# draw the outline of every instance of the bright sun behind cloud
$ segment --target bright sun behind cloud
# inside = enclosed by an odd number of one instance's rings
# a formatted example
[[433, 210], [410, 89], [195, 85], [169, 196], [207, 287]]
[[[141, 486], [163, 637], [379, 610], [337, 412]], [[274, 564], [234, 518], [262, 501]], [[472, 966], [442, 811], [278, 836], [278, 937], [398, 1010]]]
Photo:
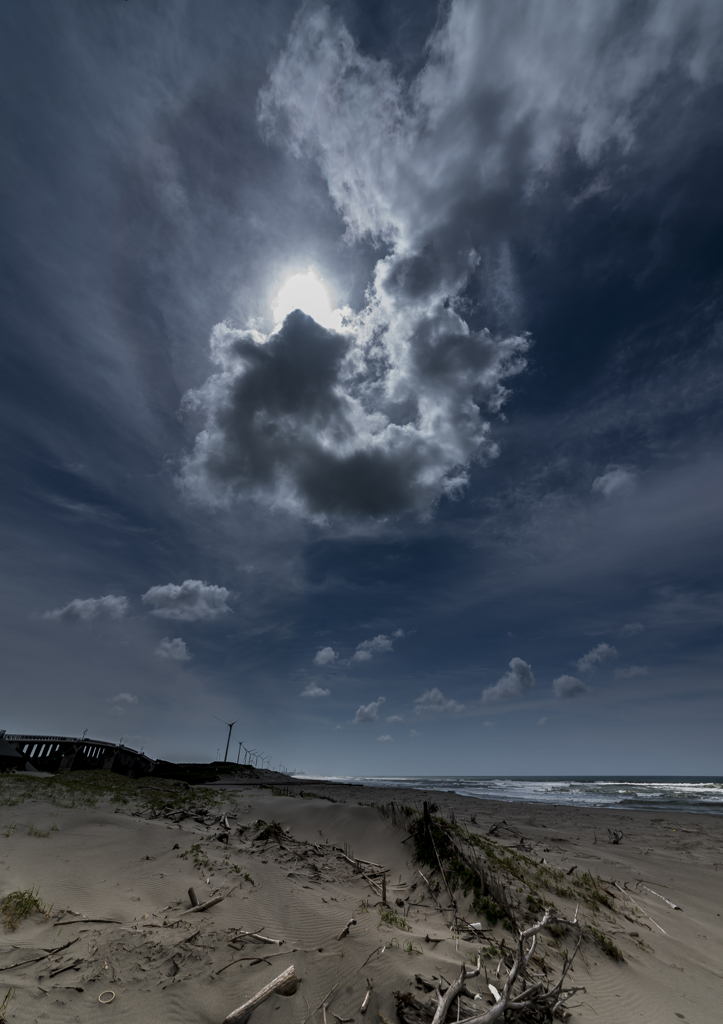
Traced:
[[280, 327], [287, 315], [295, 309], [299, 309], [310, 316], [319, 324], [329, 329], [340, 330], [342, 325], [342, 310], [333, 309], [329, 288], [322, 278], [313, 269], [305, 273], [292, 275], [286, 280], [277, 294], [272, 306], [272, 312], [276, 329]]

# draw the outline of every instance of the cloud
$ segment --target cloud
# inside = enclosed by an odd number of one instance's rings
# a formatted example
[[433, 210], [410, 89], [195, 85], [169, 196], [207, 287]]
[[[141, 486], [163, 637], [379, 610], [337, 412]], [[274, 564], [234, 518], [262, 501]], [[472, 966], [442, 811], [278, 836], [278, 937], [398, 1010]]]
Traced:
[[461, 712], [465, 706], [459, 702], [452, 699], [447, 699], [437, 687], [425, 691], [421, 696], [415, 699], [414, 704], [415, 704], [414, 713], [418, 715], [426, 713], [433, 713], [440, 714]]
[[376, 721], [378, 718], [378, 713], [381, 706], [385, 701], [386, 697], [380, 697], [376, 701], [372, 702], [365, 706], [360, 706], [357, 711], [353, 723], [357, 724]]
[[555, 698], [571, 698], [589, 691], [589, 687], [577, 678], [570, 675], [562, 675], [553, 680], [552, 687]]
[[509, 671], [494, 684], [483, 691], [482, 699], [483, 703], [487, 703], [520, 698], [527, 691], [535, 687], [535, 679], [530, 665], [520, 658], [516, 657], [509, 662]]
[[409, 733], [410, 737], [418, 737], [422, 735], [421, 733], [411, 728], [410, 727]]
[[616, 678], [632, 678], [647, 675], [649, 670], [647, 666], [631, 666], [629, 667], [617, 668], [614, 673]]
[[110, 714], [117, 716], [122, 716], [126, 714], [127, 706], [138, 705], [138, 697], [126, 692], [121, 692], [114, 696], [108, 698], [108, 702], [113, 704], [110, 710]]
[[402, 638], [406, 635], [403, 629], [400, 628], [398, 629], [392, 633], [392, 637], [395, 638]]
[[210, 585], [199, 580], [188, 579], [181, 586], [170, 583], [151, 587], [142, 597], [143, 604], [154, 605], [150, 613], [161, 618], [183, 621], [210, 620], [231, 611], [226, 602], [232, 593], [223, 586]]
[[484, 727], [489, 729], [494, 728], [495, 723], [491, 721], [484, 721], [483, 724]]
[[392, 741], [392, 737], [390, 735], [386, 734], [387, 735], [382, 735], [377, 737], [378, 742], [390, 742]]
[[378, 635], [372, 639], [361, 642], [358, 646], [352, 660], [357, 662], [370, 660], [375, 653], [383, 653], [391, 651], [393, 648], [392, 640], [387, 636], [383, 635]]
[[310, 682], [301, 693], [300, 696], [308, 698], [317, 698], [329, 696], [331, 692], [329, 689], [324, 689], [314, 682]]
[[161, 640], [155, 650], [155, 654], [162, 658], [179, 661], [183, 661], [190, 660], [192, 656], [188, 650], [185, 641], [181, 638], [170, 639], [166, 637]]
[[537, 726], [542, 727], [546, 726], [548, 722], [548, 718], [547, 717], [543, 717], [537, 721]]
[[622, 636], [628, 637], [636, 635], [644, 630], [643, 624], [639, 622], [626, 623], [621, 629], [620, 632]]
[[318, 650], [313, 660], [313, 663], [318, 666], [326, 666], [331, 664], [339, 658], [337, 654], [329, 645]]
[[600, 493], [606, 498], [632, 493], [637, 478], [634, 472], [619, 466], [609, 466], [604, 474], [594, 479], [591, 488], [593, 492]]
[[70, 622], [89, 622], [105, 614], [112, 619], [118, 620], [124, 617], [128, 609], [128, 599], [123, 596], [107, 595], [96, 599], [82, 599], [76, 598], [63, 607], [44, 613], [43, 618], [50, 620]]
[[386, 718], [386, 722], [389, 724], [394, 724], [403, 723], [405, 719], [400, 715], [393, 715]]
[[596, 667], [610, 660], [617, 658], [618, 653], [615, 647], [604, 642], [599, 644], [579, 659], [576, 663], [577, 668], [583, 672], [594, 671]]
[[[376, 263], [363, 309], [348, 315], [340, 331], [328, 330], [297, 309], [275, 333], [218, 323], [210, 336], [210, 354], [218, 369], [202, 387], [186, 395], [185, 408], [199, 412], [206, 420], [183, 467], [182, 481], [189, 494], [202, 501], [224, 505], [244, 497], [318, 519], [333, 516], [383, 518], [406, 512], [427, 513], [442, 496], [455, 497], [467, 486], [471, 464], [492, 461], [499, 453], [490, 422], [507, 399], [506, 381], [523, 369], [529, 338], [475, 327], [464, 303], [455, 301], [471, 280], [491, 282], [507, 306], [514, 303], [512, 258], [496, 233], [489, 243], [491, 213], [509, 204], [510, 169], [502, 149], [520, 144], [513, 139], [491, 140], [489, 108], [498, 87], [490, 81], [490, 96], [478, 95], [478, 79], [467, 77], [469, 43], [486, 39], [486, 32], [460, 27], [434, 37], [426, 68], [409, 88], [393, 75], [390, 64], [361, 54], [343, 23], [324, 7], [302, 12], [260, 98], [260, 121], [269, 138], [319, 164], [331, 198], [347, 225], [347, 238], [381, 241], [387, 254]], [[491, 263], [476, 250], [477, 243], [496, 247]]]
[[[259, 119], [266, 136], [295, 156], [317, 163], [350, 240], [376, 243], [386, 254], [377, 261], [362, 309], [348, 315], [339, 332], [326, 329], [298, 310], [291, 313], [277, 333], [219, 323], [211, 334], [210, 351], [218, 371], [184, 401], [205, 419], [181, 474], [188, 495], [221, 506], [243, 497], [319, 520], [334, 516], [382, 519], [409, 511], [428, 516], [440, 498], [457, 496], [467, 485], [473, 463], [484, 464], [499, 454], [491, 422], [506, 400], [509, 379], [524, 368], [529, 340], [506, 325], [520, 316], [518, 276], [511, 239], [564, 165], [590, 177], [602, 160], [627, 159], [637, 143], [637, 122], [647, 115], [664, 79], [675, 75], [678, 88], [693, 90], [716, 78], [722, 31], [713, 5], [648, 3], [631, 18], [624, 0], [594, 5], [552, 0], [544, 4], [483, 4], [470, 0], [447, 3], [426, 48], [426, 63], [412, 79], [395, 74], [392, 62], [361, 53], [341, 18], [326, 5], [303, 5], [259, 99]], [[611, 464], [592, 486], [606, 497], [623, 494], [634, 483], [633, 471]], [[497, 332], [481, 328], [468, 292], [479, 297], [486, 313], [506, 326]], [[605, 192], [601, 176], [589, 196]]]

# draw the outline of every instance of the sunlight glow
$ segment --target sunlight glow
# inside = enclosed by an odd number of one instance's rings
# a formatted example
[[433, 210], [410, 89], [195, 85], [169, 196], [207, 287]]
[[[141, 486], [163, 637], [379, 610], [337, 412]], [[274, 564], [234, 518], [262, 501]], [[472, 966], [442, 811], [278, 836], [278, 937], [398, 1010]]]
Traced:
[[329, 329], [340, 330], [342, 326], [343, 310], [333, 309], [329, 289], [323, 279], [313, 269], [305, 273], [292, 275], [283, 284], [271, 306], [276, 330], [280, 327], [287, 315], [295, 309], [299, 309], [310, 316], [319, 324]]

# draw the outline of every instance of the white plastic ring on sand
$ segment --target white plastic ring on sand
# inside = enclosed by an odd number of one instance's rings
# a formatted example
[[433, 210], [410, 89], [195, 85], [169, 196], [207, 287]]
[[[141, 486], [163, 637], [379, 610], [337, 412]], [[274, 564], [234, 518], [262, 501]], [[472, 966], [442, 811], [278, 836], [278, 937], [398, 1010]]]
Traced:
[[[108, 990], [101, 993], [98, 998], [98, 1001], [103, 1004], [108, 1004], [112, 1002], [115, 998], [115, 994], [112, 990]], [[107, 996], [111, 998], [103, 998]]]

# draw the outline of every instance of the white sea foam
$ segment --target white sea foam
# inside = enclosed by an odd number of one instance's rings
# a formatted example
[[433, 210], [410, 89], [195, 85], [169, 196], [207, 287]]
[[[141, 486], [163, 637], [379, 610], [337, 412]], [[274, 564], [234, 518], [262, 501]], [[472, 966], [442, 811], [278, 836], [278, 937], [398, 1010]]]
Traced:
[[378, 787], [408, 787], [427, 790], [452, 791], [462, 795], [501, 801], [518, 801], [577, 806], [622, 807], [723, 814], [723, 777], [643, 777], [639, 776], [559, 777], [392, 776], [377, 777], [300, 775], [299, 778], [341, 782]]

